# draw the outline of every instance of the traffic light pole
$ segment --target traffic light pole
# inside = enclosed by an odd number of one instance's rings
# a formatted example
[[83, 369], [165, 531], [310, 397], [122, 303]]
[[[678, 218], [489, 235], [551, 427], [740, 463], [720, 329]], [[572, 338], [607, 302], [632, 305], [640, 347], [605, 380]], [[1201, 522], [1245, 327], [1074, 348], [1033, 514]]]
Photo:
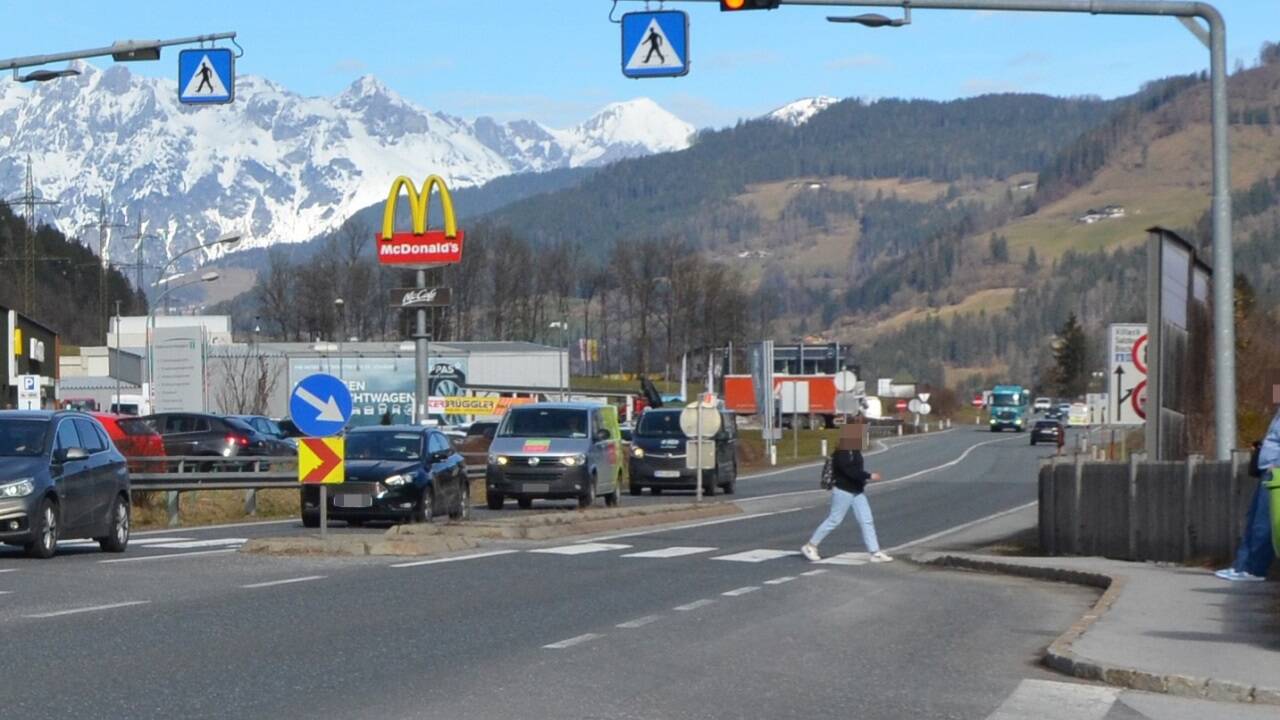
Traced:
[[[1221, 13], [1210, 3], [1166, 0], [780, 0], [779, 5], [833, 7], [879, 7], [918, 10], [924, 9], [1070, 13], [1102, 15], [1155, 16], [1178, 18], [1210, 51], [1212, 150], [1212, 234], [1214, 343], [1215, 449], [1218, 460], [1229, 460], [1236, 440], [1236, 360], [1235, 355], [1233, 246], [1231, 233], [1232, 209], [1230, 194], [1226, 57], [1226, 27]], [[720, 2], [716, 0], [667, 0], [671, 2]], [[1195, 22], [1196, 17], [1206, 22], [1208, 29]]]

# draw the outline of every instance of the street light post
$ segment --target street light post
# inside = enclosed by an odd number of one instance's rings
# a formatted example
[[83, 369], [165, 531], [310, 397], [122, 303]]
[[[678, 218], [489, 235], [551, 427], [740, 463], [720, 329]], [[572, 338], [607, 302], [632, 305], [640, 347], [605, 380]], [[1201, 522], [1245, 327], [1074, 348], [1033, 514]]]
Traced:
[[108, 56], [119, 62], [159, 60], [162, 47], [212, 42], [220, 40], [235, 40], [236, 32], [217, 33], [164, 40], [131, 40], [117, 41], [110, 46], [43, 55], [17, 57], [0, 60], [0, 70], [12, 70], [16, 79], [22, 82], [42, 82], [81, 74], [77, 70], [69, 68], [64, 70], [38, 70], [22, 76], [17, 75], [18, 69], [45, 65], [58, 62]]
[[559, 374], [561, 391], [560, 396], [561, 401], [564, 402], [568, 400], [568, 385], [566, 379], [566, 374], [565, 365], [568, 364], [568, 348], [567, 331], [568, 325], [567, 320], [561, 320], [550, 323], [548, 327], [554, 329], [559, 328], [561, 332], [561, 346], [564, 351], [564, 356], [557, 359], [558, 370]]
[[339, 316], [339, 334], [337, 340], [337, 350], [339, 357], [340, 366], [338, 375], [339, 379], [344, 379], [344, 359], [342, 349], [343, 340], [346, 333], [345, 316], [345, 304], [343, 299], [339, 297], [333, 301]]
[[[1226, 62], [1226, 26], [1220, 11], [1210, 3], [1179, 0], [780, 0], [779, 4], [830, 7], [885, 7], [916, 10], [929, 9], [1068, 13], [1103, 15], [1153, 16], [1177, 18], [1210, 50], [1212, 178], [1212, 252], [1215, 280], [1213, 287], [1214, 346], [1215, 449], [1218, 460], [1230, 460], [1237, 435], [1233, 249], [1231, 228], [1230, 163]], [[871, 26], [900, 26], [906, 23], [880, 22], [878, 18], [863, 16], [852, 21]], [[674, 2], [715, 2], [719, 0], [670, 0]], [[1207, 29], [1196, 22], [1197, 18], [1207, 23]]]

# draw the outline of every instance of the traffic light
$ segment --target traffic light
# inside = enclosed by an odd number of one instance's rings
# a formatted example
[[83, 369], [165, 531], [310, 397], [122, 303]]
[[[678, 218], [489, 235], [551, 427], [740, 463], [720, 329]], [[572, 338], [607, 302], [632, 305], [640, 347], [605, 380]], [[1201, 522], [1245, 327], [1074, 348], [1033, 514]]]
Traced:
[[780, 4], [782, 0], [720, 0], [720, 11], [727, 12], [753, 10], [769, 10], [776, 9]]

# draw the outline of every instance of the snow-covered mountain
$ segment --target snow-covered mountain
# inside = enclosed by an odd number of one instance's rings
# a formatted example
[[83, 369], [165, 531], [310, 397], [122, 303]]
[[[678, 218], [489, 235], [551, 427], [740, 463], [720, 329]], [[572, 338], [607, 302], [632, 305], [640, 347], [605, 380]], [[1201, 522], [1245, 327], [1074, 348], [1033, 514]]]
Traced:
[[[140, 77], [119, 64], [104, 70], [80, 63], [81, 75], [46, 83], [0, 82], [0, 198], [21, 194], [28, 155], [32, 158], [37, 194], [61, 203], [39, 217], [69, 234], [85, 237], [96, 250], [96, 234], [82, 228], [96, 221], [101, 200], [114, 209], [112, 221], [133, 224], [141, 211], [144, 233], [164, 238], [146, 247], [152, 262], [229, 231], [245, 233], [244, 248], [308, 240], [340, 224], [355, 211], [381, 201], [394, 176], [440, 174], [455, 188], [478, 185], [507, 174], [603, 164], [627, 157], [684, 149], [695, 129], [646, 98], [611, 104], [575, 128], [553, 129], [532, 121], [499, 122], [487, 117], [469, 120], [423, 109], [366, 75], [335, 97], [303, 97], [261, 77], [239, 76], [231, 105], [193, 108], [178, 104], [175, 81]], [[116, 231], [107, 247], [108, 256], [134, 258], [133, 244]]]
[[790, 103], [769, 113], [766, 117], [772, 120], [796, 126], [802, 125], [810, 120], [813, 116], [841, 100], [827, 95], [803, 99]]

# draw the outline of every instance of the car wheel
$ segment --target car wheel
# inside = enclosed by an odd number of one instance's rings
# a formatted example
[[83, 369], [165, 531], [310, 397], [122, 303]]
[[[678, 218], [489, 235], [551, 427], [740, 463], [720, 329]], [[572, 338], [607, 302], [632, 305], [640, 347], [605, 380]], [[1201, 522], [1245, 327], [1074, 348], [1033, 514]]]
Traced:
[[523, 498], [517, 498], [518, 508], [526, 510], [532, 508], [532, 504], [533, 502], [532, 498]]
[[1030, 441], [1030, 446], [1034, 446], [1037, 444], [1035, 438], [1031, 438]]
[[127, 501], [122, 497], [117, 497], [112, 510], [109, 535], [98, 539], [101, 551], [118, 553], [126, 551], [130, 534], [130, 510]]
[[618, 507], [621, 500], [621, 491], [620, 480], [615, 480], [614, 484], [614, 488], [612, 492], [605, 496], [605, 503], [607, 507]]
[[662, 488], [656, 487], [652, 487], [650, 491], [652, 495], [661, 495], [663, 491], [662, 492]]
[[715, 496], [717, 487], [714, 480], [708, 481], [708, 478], [704, 476], [703, 489], [703, 495], [707, 497]]
[[489, 492], [486, 496], [486, 505], [489, 510], [501, 510], [503, 507], [505, 498], [500, 494]]
[[633, 482], [629, 484], [629, 494], [636, 496], [641, 495], [644, 487]]
[[424, 489], [419, 503], [413, 518], [415, 522], [424, 523], [431, 523], [435, 510], [434, 505], [433, 490], [431, 485]]
[[591, 507], [594, 503], [596, 498], [596, 480], [594, 476], [588, 481], [588, 487], [585, 493], [579, 496], [578, 501], [578, 506], [583, 509]]
[[450, 519], [457, 520], [466, 520], [470, 518], [470, 482], [464, 479], [460, 488], [458, 505], [449, 515]]
[[58, 507], [51, 499], [45, 498], [41, 503], [36, 516], [37, 526], [31, 528], [35, 540], [24, 545], [25, 552], [31, 557], [42, 559], [52, 558], [55, 553], [58, 537], [60, 530]]
[[355, 528], [359, 528], [364, 525], [364, 521], [357, 519], [350, 519], [346, 521], [348, 527]]
[[320, 519], [318, 511], [314, 512], [302, 512], [302, 523], [305, 528], [318, 528], [320, 524]]
[[725, 494], [734, 494], [736, 491], [737, 467], [735, 462], [732, 468], [730, 480], [722, 486]]

